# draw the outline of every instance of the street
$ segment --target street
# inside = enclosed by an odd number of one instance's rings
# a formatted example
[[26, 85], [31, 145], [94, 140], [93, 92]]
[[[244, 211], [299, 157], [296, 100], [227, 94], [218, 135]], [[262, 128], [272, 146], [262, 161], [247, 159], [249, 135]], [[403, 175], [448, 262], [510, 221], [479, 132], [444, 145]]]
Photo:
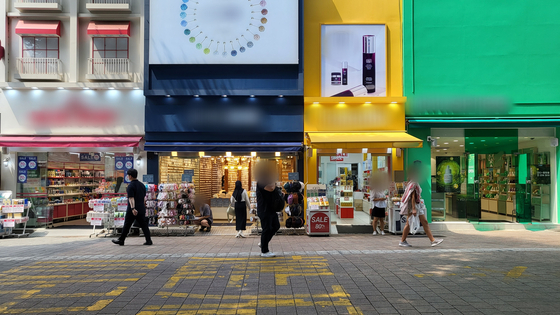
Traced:
[[258, 244], [259, 238], [255, 236], [239, 239], [229, 236], [156, 237], [153, 246], [142, 246], [144, 238], [134, 237], [128, 239], [125, 246], [112, 245], [110, 238], [89, 238], [81, 231], [75, 235], [53, 230], [28, 238], [0, 240], [0, 314], [9, 314], [299, 314], [557, 314], [560, 306], [560, 239], [557, 231], [466, 231], [437, 233], [446, 240], [438, 247], [430, 247], [426, 236], [410, 236], [411, 249], [398, 247], [399, 236], [339, 235], [328, 237], [276, 236], [270, 244], [277, 258], [260, 258]]

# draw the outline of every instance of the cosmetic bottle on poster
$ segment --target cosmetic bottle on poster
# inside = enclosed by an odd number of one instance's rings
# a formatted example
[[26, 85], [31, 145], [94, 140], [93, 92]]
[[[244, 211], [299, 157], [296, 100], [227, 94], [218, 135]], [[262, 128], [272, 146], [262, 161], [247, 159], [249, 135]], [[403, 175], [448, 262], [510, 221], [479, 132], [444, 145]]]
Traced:
[[342, 64], [342, 85], [348, 85], [348, 62], [346, 61], [345, 60]]
[[360, 85], [353, 88], [339, 93], [331, 96], [334, 97], [351, 97], [362, 96], [367, 95], [368, 91], [367, 90], [363, 85]]
[[363, 84], [366, 88], [368, 93], [374, 93], [376, 89], [375, 82], [375, 35], [364, 35], [363, 38]]

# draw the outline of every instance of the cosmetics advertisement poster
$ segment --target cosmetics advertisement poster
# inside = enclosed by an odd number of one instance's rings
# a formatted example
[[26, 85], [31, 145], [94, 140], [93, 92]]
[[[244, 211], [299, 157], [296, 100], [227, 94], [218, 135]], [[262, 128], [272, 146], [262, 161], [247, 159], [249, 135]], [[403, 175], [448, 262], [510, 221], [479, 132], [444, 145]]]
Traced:
[[461, 175], [460, 158], [459, 156], [437, 156], [436, 159], [436, 192], [451, 192], [460, 193], [463, 180]]
[[387, 97], [386, 70], [386, 25], [322, 25], [322, 97]]
[[150, 0], [149, 64], [299, 64], [299, 0]]

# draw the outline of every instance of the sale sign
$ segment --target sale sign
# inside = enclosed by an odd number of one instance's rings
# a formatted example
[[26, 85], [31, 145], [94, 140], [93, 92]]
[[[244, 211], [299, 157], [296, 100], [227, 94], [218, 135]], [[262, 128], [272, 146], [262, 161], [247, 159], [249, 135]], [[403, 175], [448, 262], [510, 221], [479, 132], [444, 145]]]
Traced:
[[102, 222], [103, 218], [90, 218], [90, 225], [95, 226], [101, 226], [102, 224]]
[[309, 224], [311, 233], [329, 233], [330, 231], [330, 221], [329, 217], [326, 213], [322, 212], [317, 212], [313, 214], [312, 215], [308, 224]]
[[124, 226], [125, 218], [123, 217], [121, 218], [116, 218], [114, 219], [114, 223], [116, 227], [120, 227]]
[[118, 206], [118, 211], [123, 212], [127, 211], [127, 208], [128, 204], [126, 203], [119, 203]]
[[15, 219], [4, 219], [3, 222], [3, 227], [6, 228], [15, 227]]
[[29, 170], [35, 170], [37, 169], [38, 161], [37, 156], [31, 156], [27, 157], [27, 166]]
[[27, 178], [28, 178], [27, 174], [27, 170], [25, 169], [18, 169], [18, 175], [17, 180], [18, 178], [18, 183], [27, 183]]

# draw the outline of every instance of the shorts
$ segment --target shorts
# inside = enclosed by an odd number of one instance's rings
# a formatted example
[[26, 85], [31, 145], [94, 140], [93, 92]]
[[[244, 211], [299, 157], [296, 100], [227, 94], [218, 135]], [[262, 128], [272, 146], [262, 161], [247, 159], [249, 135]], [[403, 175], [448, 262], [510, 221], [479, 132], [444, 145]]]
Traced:
[[385, 218], [386, 209], [384, 208], [373, 207], [375, 208], [371, 209], [371, 218]]

